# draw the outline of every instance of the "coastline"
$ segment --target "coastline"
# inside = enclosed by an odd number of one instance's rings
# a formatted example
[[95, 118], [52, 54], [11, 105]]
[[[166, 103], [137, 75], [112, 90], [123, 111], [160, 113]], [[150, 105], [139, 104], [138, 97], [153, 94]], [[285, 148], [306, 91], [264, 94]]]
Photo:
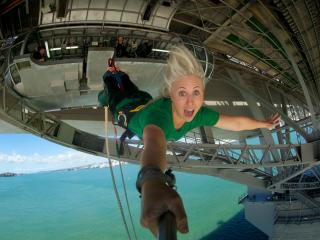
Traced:
[[[35, 171], [18, 172], [6, 172], [0, 173], [0, 177], [12, 177], [16, 176], [29, 174], [46, 173], [55, 172], [72, 171], [76, 171], [88, 169], [94, 169], [105, 168], [109, 168], [109, 162], [99, 162], [101, 163], [96, 163], [84, 165], [73, 167], [64, 168], [56, 169], [47, 169]], [[119, 165], [120, 164], [119, 161], [111, 159], [112, 166], [114, 167]], [[120, 163], [123, 165], [125, 165], [129, 163], [123, 162]]]
[[13, 177], [19, 175], [17, 173], [7, 172], [3, 172], [5, 173], [0, 173], [0, 177]]

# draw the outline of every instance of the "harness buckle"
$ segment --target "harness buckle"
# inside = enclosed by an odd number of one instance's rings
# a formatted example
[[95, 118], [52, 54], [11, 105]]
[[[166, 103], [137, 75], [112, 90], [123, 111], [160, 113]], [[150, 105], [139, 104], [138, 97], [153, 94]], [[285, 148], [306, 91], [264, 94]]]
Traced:
[[123, 126], [123, 127], [127, 128], [128, 124], [127, 121], [127, 117], [124, 112], [120, 111], [118, 113], [118, 120], [117, 118], [118, 124], [119, 126]]

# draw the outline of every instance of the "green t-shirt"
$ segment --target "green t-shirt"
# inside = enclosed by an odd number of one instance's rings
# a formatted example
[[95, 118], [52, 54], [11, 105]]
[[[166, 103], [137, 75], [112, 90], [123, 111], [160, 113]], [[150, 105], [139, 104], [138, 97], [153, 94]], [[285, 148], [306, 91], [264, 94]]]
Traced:
[[142, 139], [144, 127], [150, 124], [154, 124], [162, 129], [165, 136], [166, 140], [178, 140], [182, 137], [189, 131], [197, 127], [204, 126], [214, 126], [217, 122], [220, 114], [206, 107], [202, 106], [196, 115], [191, 122], [186, 122], [178, 131], [174, 127], [172, 113], [172, 103], [171, 99], [167, 98], [160, 98], [149, 104], [144, 108], [135, 114], [130, 121], [128, 127], [131, 131], [137, 135]]

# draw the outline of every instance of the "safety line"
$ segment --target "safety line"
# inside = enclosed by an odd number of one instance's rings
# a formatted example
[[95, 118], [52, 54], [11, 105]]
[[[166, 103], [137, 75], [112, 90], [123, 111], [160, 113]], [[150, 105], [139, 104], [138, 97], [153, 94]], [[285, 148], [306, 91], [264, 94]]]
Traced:
[[131, 238], [127, 223], [125, 217], [122, 205], [119, 194], [117, 188], [113, 170], [112, 163], [110, 157], [110, 155], [108, 143], [108, 106], [104, 107], [105, 117], [105, 121], [104, 125], [105, 131], [105, 147], [109, 164], [110, 174], [111, 174], [114, 191], [117, 199], [118, 204], [121, 214], [124, 225], [128, 236], [128, 239], [131, 240]]
[[136, 240], [137, 240], [137, 236], [136, 231], [134, 224], [134, 221], [133, 221], [130, 207], [127, 195], [126, 186], [124, 179], [123, 171], [122, 166], [122, 161], [120, 159], [119, 149], [117, 137], [117, 130], [114, 124], [113, 123], [114, 129], [116, 142], [117, 150], [117, 154], [119, 159], [119, 163], [121, 175], [123, 188], [124, 190], [124, 194], [126, 199], [126, 203], [130, 219], [132, 227], [135, 237]]

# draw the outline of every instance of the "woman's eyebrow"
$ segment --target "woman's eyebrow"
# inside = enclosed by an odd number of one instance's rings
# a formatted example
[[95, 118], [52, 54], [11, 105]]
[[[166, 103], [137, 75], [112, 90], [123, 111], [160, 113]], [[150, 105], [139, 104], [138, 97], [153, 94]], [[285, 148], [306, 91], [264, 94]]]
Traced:
[[200, 86], [195, 86], [194, 89], [196, 88], [200, 88]]
[[178, 89], [182, 88], [185, 89], [187, 88], [183, 87], [179, 87]]

